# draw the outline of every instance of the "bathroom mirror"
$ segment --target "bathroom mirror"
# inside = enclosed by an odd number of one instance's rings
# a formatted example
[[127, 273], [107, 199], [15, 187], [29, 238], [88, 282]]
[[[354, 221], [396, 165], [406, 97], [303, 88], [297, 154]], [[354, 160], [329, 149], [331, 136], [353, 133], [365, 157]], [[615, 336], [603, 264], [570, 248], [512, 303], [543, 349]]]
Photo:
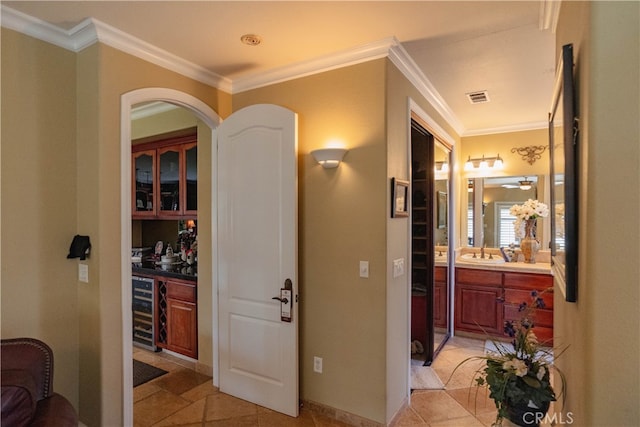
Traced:
[[[515, 204], [521, 204], [529, 199], [544, 200], [544, 188], [545, 176], [521, 176], [477, 178], [467, 180], [467, 190], [468, 196], [466, 233], [467, 231], [467, 246], [476, 247], [503, 247], [515, 242], [515, 236], [513, 226], [514, 219], [509, 213], [509, 208]], [[537, 235], [541, 237], [544, 229], [544, 221], [538, 223]]]

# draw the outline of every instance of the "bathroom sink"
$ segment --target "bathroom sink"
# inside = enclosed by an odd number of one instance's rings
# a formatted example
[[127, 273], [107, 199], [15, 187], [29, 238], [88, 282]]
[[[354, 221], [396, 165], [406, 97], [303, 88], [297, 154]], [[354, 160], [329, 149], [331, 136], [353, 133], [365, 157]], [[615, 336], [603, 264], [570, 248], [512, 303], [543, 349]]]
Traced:
[[489, 255], [485, 255], [485, 258], [480, 258], [480, 254], [466, 253], [468, 254], [461, 255], [460, 258], [463, 261], [468, 262], [472, 262], [482, 264], [500, 264], [505, 263], [505, 259], [500, 256], [493, 255], [493, 258], [489, 258]]

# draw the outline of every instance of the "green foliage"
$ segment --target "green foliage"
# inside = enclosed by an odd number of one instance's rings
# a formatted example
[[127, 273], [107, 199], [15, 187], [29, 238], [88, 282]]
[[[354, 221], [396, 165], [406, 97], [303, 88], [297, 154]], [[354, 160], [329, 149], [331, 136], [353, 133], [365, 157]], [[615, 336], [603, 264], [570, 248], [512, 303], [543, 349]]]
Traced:
[[553, 363], [553, 350], [545, 347], [540, 344], [532, 330], [534, 323], [536, 309], [545, 307], [541, 295], [534, 291], [530, 303], [523, 302], [519, 309], [521, 316], [518, 320], [511, 322], [505, 322], [504, 330], [512, 339], [510, 346], [500, 342], [493, 342], [497, 350], [481, 356], [470, 357], [459, 364], [452, 374], [462, 365], [471, 360], [485, 360], [485, 365], [477, 370], [474, 379], [477, 386], [482, 387], [487, 387], [498, 411], [496, 423], [506, 416], [508, 407], [527, 406], [530, 402], [539, 408], [547, 408], [549, 403], [558, 399], [551, 384], [550, 375], [552, 369], [559, 373], [562, 383], [562, 391], [564, 391], [566, 381], [564, 375]]

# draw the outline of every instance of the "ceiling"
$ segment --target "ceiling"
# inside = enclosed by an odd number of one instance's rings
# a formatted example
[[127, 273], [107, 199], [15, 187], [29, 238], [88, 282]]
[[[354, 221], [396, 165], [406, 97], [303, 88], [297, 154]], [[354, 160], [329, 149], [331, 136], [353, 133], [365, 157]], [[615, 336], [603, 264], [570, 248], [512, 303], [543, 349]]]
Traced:
[[[541, 1], [373, 1], [302, 1], [298, 2], [280, 1], [70, 1], [2, 1], [3, 5], [67, 30], [72, 29], [86, 18], [91, 17], [233, 82], [356, 48], [394, 36], [420, 69], [457, 121], [456, 130], [463, 135], [468, 135], [538, 128], [545, 126], [554, 81], [555, 67], [555, 35], [541, 23], [547, 15], [548, 3]], [[487, 91], [489, 102], [472, 105], [465, 94], [478, 91]], [[240, 39], [245, 33], [261, 36], [262, 43], [256, 47], [242, 44]]]

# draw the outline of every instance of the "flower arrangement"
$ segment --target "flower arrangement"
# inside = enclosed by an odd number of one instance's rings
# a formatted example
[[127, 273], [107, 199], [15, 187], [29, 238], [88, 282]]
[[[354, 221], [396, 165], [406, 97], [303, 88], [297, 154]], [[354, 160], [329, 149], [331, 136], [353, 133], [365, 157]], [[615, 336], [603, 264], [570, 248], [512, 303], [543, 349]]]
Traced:
[[537, 200], [529, 199], [521, 205], [513, 205], [510, 209], [510, 214], [516, 217], [514, 225], [516, 236], [521, 238], [525, 236], [525, 226], [528, 220], [535, 220], [541, 217], [547, 217], [549, 214], [549, 209], [547, 205]]
[[[473, 381], [480, 387], [487, 387], [498, 411], [495, 425], [501, 425], [502, 418], [507, 418], [519, 425], [529, 425], [527, 421], [539, 420], [545, 416], [551, 401], [556, 401], [558, 396], [554, 391], [550, 379], [551, 369], [555, 370], [561, 378], [562, 388], [560, 395], [564, 394], [566, 382], [564, 374], [553, 364], [553, 350], [542, 346], [538, 341], [533, 331], [536, 308], [544, 308], [544, 302], [539, 292], [533, 290], [530, 303], [524, 302], [519, 305], [520, 318], [514, 321], [505, 321], [504, 330], [512, 339], [511, 345], [494, 341], [496, 350], [488, 352], [483, 356], [474, 356], [466, 359], [459, 364], [454, 371], [466, 362], [479, 359], [485, 361], [484, 367], [479, 368], [475, 373]], [[532, 414], [527, 417], [522, 418], [525, 413]], [[555, 356], [560, 357], [561, 352]]]

